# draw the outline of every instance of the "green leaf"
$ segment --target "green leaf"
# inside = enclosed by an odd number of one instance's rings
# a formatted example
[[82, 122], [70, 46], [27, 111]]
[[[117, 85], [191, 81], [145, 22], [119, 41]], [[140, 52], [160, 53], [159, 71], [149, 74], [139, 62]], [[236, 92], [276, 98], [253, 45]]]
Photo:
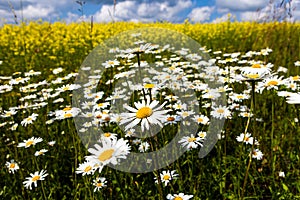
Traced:
[[283, 182], [282, 184], [283, 188], [285, 191], [289, 191], [289, 188], [287, 186], [287, 184], [286, 186]]

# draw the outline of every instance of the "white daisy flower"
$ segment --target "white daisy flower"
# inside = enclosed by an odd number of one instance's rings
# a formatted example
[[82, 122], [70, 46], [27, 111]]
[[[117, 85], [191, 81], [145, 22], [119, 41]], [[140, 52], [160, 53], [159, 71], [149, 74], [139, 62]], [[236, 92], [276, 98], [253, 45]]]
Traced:
[[192, 196], [194, 195], [185, 195], [184, 193], [181, 193], [177, 194], [169, 194], [165, 197], [169, 200], [188, 200], [194, 197]]
[[231, 115], [231, 113], [229, 109], [225, 106], [220, 105], [217, 107], [212, 107], [213, 110], [211, 111], [211, 115], [216, 118], [222, 119], [223, 118], [229, 118]]
[[101, 172], [103, 167], [106, 165], [111, 164], [115, 165], [119, 163], [119, 159], [126, 159], [127, 156], [130, 152], [130, 147], [127, 143], [127, 141], [122, 138], [118, 140], [104, 140], [100, 141], [101, 147], [98, 143], [93, 146], [96, 148], [89, 148], [88, 151], [93, 155], [87, 156], [86, 157], [87, 161], [95, 164], [100, 167], [99, 168], [99, 172]]
[[148, 142], [143, 142], [141, 143], [140, 144], [138, 150], [141, 152], [147, 152], [145, 151], [149, 150], [150, 146]]
[[111, 60], [107, 61], [104, 63], [101, 64], [106, 68], [114, 67], [115, 66], [120, 64], [120, 62], [116, 60]]
[[281, 171], [280, 171], [278, 175], [280, 176], [278, 177], [285, 177], [285, 172]]
[[256, 63], [249, 67], [241, 67], [240, 69], [243, 76], [248, 79], [259, 79], [264, 77], [270, 74], [271, 69], [270, 68], [267, 64], [267, 66]]
[[245, 133], [241, 133], [240, 135], [236, 137], [236, 140], [239, 142], [244, 142], [244, 143], [253, 145], [253, 136], [252, 138], [250, 133], [243, 134]]
[[[178, 175], [176, 172], [176, 170], [171, 170], [173, 171], [166, 170], [168, 171], [162, 171], [162, 173], [160, 175], [161, 182], [164, 183], [165, 186], [167, 186], [169, 182], [173, 179], [176, 179]], [[158, 181], [156, 177], [153, 179], [155, 179], [155, 183], [158, 183]]]
[[18, 170], [19, 168], [18, 162], [17, 164], [14, 160], [11, 160], [9, 163], [7, 160], [6, 164], [5, 164], [9, 171], [9, 173], [13, 173], [14, 175], [14, 172]]
[[207, 116], [201, 115], [195, 115], [192, 119], [199, 124], [201, 124], [205, 125], [209, 124], [209, 118]]
[[263, 153], [258, 149], [254, 149], [252, 153], [252, 158], [256, 158], [257, 160], [261, 160], [263, 156]]
[[107, 183], [106, 178], [102, 177], [96, 177], [98, 178], [94, 179], [92, 184], [95, 186], [94, 192], [99, 191], [102, 187], [106, 187], [107, 186], [106, 183]]
[[27, 140], [23, 140], [23, 142], [19, 143], [17, 147], [23, 147], [27, 148], [33, 145], [33, 146], [37, 144], [38, 143], [43, 141], [43, 139], [39, 137], [40, 138], [31, 137], [33, 138], [31, 138]]
[[291, 93], [289, 97], [287, 97], [287, 103], [290, 104], [300, 104], [300, 93], [296, 94], [298, 93]]
[[120, 125], [125, 124], [127, 124], [125, 128], [125, 130], [127, 130], [134, 127], [140, 123], [141, 123], [141, 127], [142, 133], [145, 129], [149, 130], [150, 129], [150, 125], [155, 124], [157, 124], [161, 126], [159, 127], [163, 127], [162, 122], [165, 117], [165, 114], [169, 111], [167, 110], [163, 110], [163, 106], [168, 102], [164, 102], [162, 105], [158, 106], [159, 102], [159, 101], [154, 100], [151, 103], [149, 97], [146, 102], [144, 99], [142, 102], [134, 102], [135, 108], [125, 105], [124, 107], [132, 113], [123, 113], [121, 114], [121, 118]]
[[31, 172], [30, 177], [26, 177], [27, 180], [23, 182], [25, 188], [28, 189], [28, 187], [31, 191], [33, 182], [34, 184], [34, 186], [37, 187], [37, 181], [40, 180], [42, 181], [48, 174], [47, 175], [46, 170], [41, 170], [41, 172], [37, 171], [33, 174]]
[[37, 156], [43, 155], [47, 152], [49, 151], [46, 149], [42, 149], [38, 151], [36, 151], [34, 155]]
[[201, 143], [202, 140], [203, 142], [203, 138], [193, 136], [195, 135], [193, 134], [189, 135], [191, 136], [186, 136], [182, 137], [182, 139], [177, 142], [180, 143], [182, 147], [187, 148], [185, 149], [189, 150], [193, 148], [197, 148], [199, 146], [204, 146]]
[[26, 127], [28, 124], [32, 124], [37, 118], [38, 114], [34, 113], [33, 114], [26, 118], [21, 121], [21, 125]]
[[87, 161], [86, 161], [83, 163], [79, 164], [79, 166], [76, 171], [76, 174], [82, 174], [82, 176], [93, 174], [94, 174], [94, 173], [96, 169], [94, 166], [95, 166], [95, 164]]

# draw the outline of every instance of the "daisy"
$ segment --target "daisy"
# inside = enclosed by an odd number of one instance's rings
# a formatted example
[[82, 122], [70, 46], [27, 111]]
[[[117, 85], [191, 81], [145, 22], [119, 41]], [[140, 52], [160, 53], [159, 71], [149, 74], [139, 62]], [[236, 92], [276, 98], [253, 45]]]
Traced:
[[31, 172], [30, 176], [32, 177], [26, 177], [27, 180], [23, 182], [25, 188], [28, 189], [28, 187], [31, 191], [32, 187], [32, 183], [34, 183], [34, 186], [37, 187], [37, 181], [40, 180], [44, 180], [44, 178], [49, 174], [46, 174], [46, 170], [41, 170], [41, 172], [37, 171], [33, 174]]
[[254, 64], [250, 67], [244, 67], [240, 68], [242, 74], [245, 78], [250, 79], [254, 79], [252, 80], [259, 79], [265, 77], [265, 76], [270, 74], [271, 69], [267, 66], [265, 66], [257, 63], [255, 64]]
[[235, 93], [229, 97], [231, 98], [231, 99], [236, 102], [242, 102], [242, 100], [247, 99], [249, 99], [251, 97], [247, 94], [239, 94]]
[[130, 147], [127, 143], [127, 141], [122, 138], [118, 140], [104, 140], [100, 142], [101, 146], [99, 144], [95, 144], [93, 148], [89, 148], [88, 151], [93, 155], [87, 156], [86, 157], [87, 161], [94, 163], [99, 166], [99, 172], [101, 172], [103, 167], [106, 165], [111, 164], [115, 165], [118, 164], [119, 159], [126, 159], [127, 156], [130, 152]]
[[95, 186], [94, 192], [99, 191], [102, 187], [106, 187], [107, 186], [106, 183], [107, 183], [106, 178], [102, 177], [96, 177], [98, 178], [94, 179], [92, 184]]
[[64, 119], [74, 117], [78, 115], [80, 111], [80, 109], [75, 107], [66, 107], [62, 110], [59, 110], [55, 111], [56, 120], [57, 119], [61, 120]]
[[[176, 179], [178, 175], [177, 173], [176, 175], [176, 170], [171, 170], [173, 171], [166, 170], [168, 171], [163, 171], [160, 175], [161, 182], [164, 183], [165, 186], [167, 186], [167, 185], [172, 179]], [[156, 177], [153, 179], [155, 179], [155, 183], [159, 184], [158, 183], [158, 181]]]
[[287, 99], [287, 103], [290, 104], [300, 104], [300, 93], [296, 94], [297, 93], [291, 93], [289, 97]]
[[4, 109], [4, 114], [1, 114], [0, 116], [4, 118], [10, 117], [16, 114], [18, 112], [16, 110], [12, 109], [11, 109], [7, 111], [5, 110]]
[[10, 85], [15, 85], [20, 83], [24, 83], [28, 81], [29, 80], [31, 79], [28, 77], [24, 78], [20, 77], [17, 78], [13, 79], [12, 78], [9, 82]]
[[100, 140], [105, 140], [109, 139], [113, 140], [117, 140], [117, 134], [108, 132], [101, 134]]
[[211, 111], [211, 115], [216, 118], [222, 119], [223, 118], [229, 118], [231, 115], [231, 113], [229, 109], [225, 106], [219, 105], [219, 107], [212, 107], [213, 110]]
[[34, 113], [33, 114], [26, 118], [21, 121], [21, 125], [26, 127], [28, 124], [32, 124], [33, 122], [34, 121], [35, 121], [38, 115], [39, 114]]
[[193, 119], [194, 120], [199, 124], [201, 124], [205, 125], [209, 124], [209, 118], [207, 116], [201, 115], [195, 115]]
[[263, 156], [263, 153], [258, 149], [254, 149], [252, 153], [252, 158], [256, 158], [257, 160], [261, 160]]
[[96, 169], [94, 166], [96, 166], [94, 165], [96, 164], [86, 161], [83, 163], [79, 164], [79, 166], [76, 171], [76, 174], [82, 174], [82, 176], [83, 176], [91, 174], [95, 174], [94, 173]]
[[125, 137], [131, 137], [135, 135], [135, 129], [130, 129], [126, 131]]
[[163, 110], [163, 106], [168, 102], [164, 102], [162, 105], [158, 106], [159, 102], [160, 101], [153, 100], [155, 101], [150, 102], [150, 98], [147, 98], [147, 101], [143, 100], [142, 102], [134, 102], [135, 108], [125, 105], [124, 107], [132, 113], [122, 113], [121, 115], [121, 119], [122, 117], [120, 124], [121, 125], [126, 123], [127, 125], [125, 127], [125, 131], [141, 123], [141, 127], [142, 133], [145, 129], [149, 130], [150, 129], [150, 125], [155, 124], [157, 124], [161, 126], [159, 127], [163, 127], [162, 122], [165, 117], [165, 114], [169, 111], [167, 110]]
[[9, 163], [7, 160], [6, 164], [5, 164], [9, 171], [9, 173], [13, 173], [14, 175], [14, 172], [18, 170], [19, 168], [18, 162], [17, 164], [14, 160], [11, 160]]
[[60, 92], [71, 91], [75, 90], [79, 88], [81, 88], [81, 86], [77, 84], [66, 84], [68, 85], [64, 85], [61, 87], [56, 89], [56, 91]]
[[104, 109], [110, 105], [110, 103], [108, 102], [100, 102], [102, 103], [98, 103], [95, 105], [94, 106], [93, 110], [95, 110]]
[[278, 177], [285, 177], [285, 173], [282, 171], [280, 171], [278, 175], [280, 176]]
[[37, 156], [43, 155], [49, 150], [44, 149], [40, 149], [42, 150], [36, 151], [34, 155]]
[[107, 61], [104, 63], [101, 64], [106, 68], [114, 67], [115, 66], [120, 64], [121, 63], [117, 60], [111, 60]]
[[170, 124], [177, 124], [177, 121], [178, 123], [181, 119], [182, 118], [178, 115], [167, 115], [165, 119], [165, 125]]
[[278, 86], [282, 85], [285, 83], [282, 80], [283, 77], [273, 76], [274, 77], [270, 77], [263, 80], [263, 82], [260, 82], [258, 86], [257, 87], [260, 92], [262, 92], [265, 87], [268, 90], [273, 89], [278, 90]]
[[191, 136], [186, 136], [182, 137], [182, 139], [177, 142], [181, 144], [181, 146], [186, 147], [188, 151], [189, 150], [193, 148], [197, 148], [199, 145], [202, 146], [201, 141], [204, 139], [202, 138], [193, 136], [195, 135], [193, 134], [189, 135]]
[[206, 139], [205, 138], [207, 134], [206, 132], [201, 131], [196, 134], [202, 139]]
[[177, 194], [169, 194], [165, 197], [169, 200], [188, 200], [192, 198], [194, 196], [192, 195], [185, 195], [184, 193], [181, 193]]
[[53, 74], [57, 74], [62, 72], [63, 70], [63, 68], [59, 67], [60, 68], [53, 69], [52, 72]]
[[47, 143], [49, 146], [54, 146], [56, 142], [57, 141], [51, 141]]
[[27, 148], [33, 145], [37, 145], [36, 144], [43, 141], [43, 139], [39, 137], [40, 138], [37, 138], [33, 137], [27, 140], [23, 140], [23, 142], [19, 143], [17, 147], [23, 147]]
[[245, 133], [241, 133], [240, 135], [236, 137], [236, 140], [239, 142], [243, 142], [247, 144], [251, 144], [252, 146], [253, 142], [253, 136], [252, 138], [250, 133], [243, 134]]
[[141, 143], [140, 144], [138, 150], [141, 152], [147, 152], [145, 151], [149, 150], [150, 146], [148, 142], [143, 142]]

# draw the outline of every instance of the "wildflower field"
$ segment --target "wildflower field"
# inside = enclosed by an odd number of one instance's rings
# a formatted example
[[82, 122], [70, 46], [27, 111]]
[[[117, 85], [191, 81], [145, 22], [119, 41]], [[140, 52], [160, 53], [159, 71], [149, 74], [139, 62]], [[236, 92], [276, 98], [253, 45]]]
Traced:
[[[224, 22], [216, 24], [205, 24], [135, 23], [123, 22], [102, 24], [82, 23], [66, 24], [61, 22], [51, 23], [37, 21], [18, 25], [5, 25], [0, 28], [0, 115], [1, 144], [0, 199], [185, 199], [300, 199], [300, 106], [300, 35], [300, 23], [284, 23]], [[153, 154], [166, 146], [172, 150]]]

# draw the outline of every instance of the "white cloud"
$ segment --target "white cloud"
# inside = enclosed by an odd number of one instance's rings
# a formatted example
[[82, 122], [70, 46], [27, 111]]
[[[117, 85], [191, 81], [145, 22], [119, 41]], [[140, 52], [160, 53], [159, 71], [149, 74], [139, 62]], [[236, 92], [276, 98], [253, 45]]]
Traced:
[[216, 0], [216, 6], [222, 8], [226, 8], [232, 11], [254, 11], [261, 8], [265, 7], [268, 4], [269, 0]]
[[100, 10], [94, 14], [95, 21], [102, 22], [112, 21], [112, 17], [116, 21], [122, 21], [120, 20], [131, 21], [151, 21], [164, 20], [176, 22], [182, 20], [182, 16], [180, 14], [192, 6], [192, 0], [179, 0], [172, 3], [168, 1], [156, 2], [146, 2], [140, 3], [136, 1], [125, 1], [117, 3], [116, 6], [115, 13], [113, 5], [103, 5]]
[[209, 20], [211, 15], [214, 10], [214, 7], [210, 7], [206, 6], [205, 7], [201, 7], [195, 8], [190, 12], [188, 16], [191, 20], [191, 21], [196, 22], [202, 22], [207, 21]]
[[[49, 14], [53, 14], [55, 10], [52, 6], [43, 6], [38, 4], [37, 6], [30, 5], [23, 9], [23, 15], [25, 19], [35, 19], [39, 18], [48, 17], [51, 15]], [[21, 11], [18, 11], [19, 14], [21, 14]]]
[[240, 15], [240, 19], [243, 21], [255, 21], [259, 20], [259, 18], [263, 15], [258, 13], [258, 12], [247, 11], [249, 12], [241, 12]]
[[226, 22], [226, 21], [234, 19], [236, 16], [232, 16], [232, 14], [228, 13], [226, 14], [225, 14], [220, 17], [216, 18], [213, 20], [212, 19], [212, 23], [217, 23]]

